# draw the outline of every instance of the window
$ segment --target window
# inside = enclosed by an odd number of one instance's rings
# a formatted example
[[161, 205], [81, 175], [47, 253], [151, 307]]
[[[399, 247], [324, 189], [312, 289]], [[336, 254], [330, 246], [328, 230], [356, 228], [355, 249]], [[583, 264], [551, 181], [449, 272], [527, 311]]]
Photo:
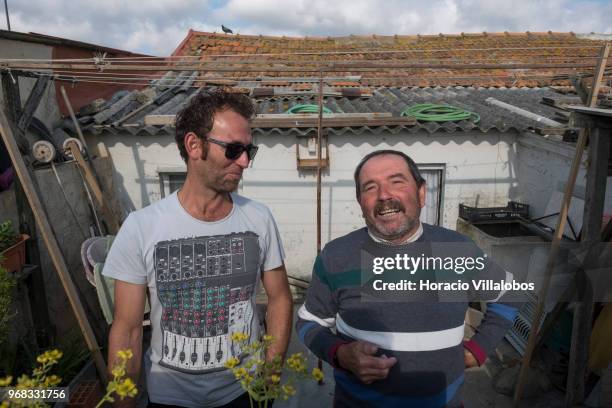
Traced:
[[186, 172], [173, 170], [174, 171], [158, 171], [160, 183], [160, 189], [161, 199], [171, 194], [179, 189], [183, 184], [186, 178]]
[[443, 185], [444, 165], [436, 164], [417, 164], [423, 178], [425, 179], [427, 188], [426, 203], [425, 207], [421, 211], [420, 220], [423, 222], [434, 225], [440, 225], [441, 217], [441, 208]]

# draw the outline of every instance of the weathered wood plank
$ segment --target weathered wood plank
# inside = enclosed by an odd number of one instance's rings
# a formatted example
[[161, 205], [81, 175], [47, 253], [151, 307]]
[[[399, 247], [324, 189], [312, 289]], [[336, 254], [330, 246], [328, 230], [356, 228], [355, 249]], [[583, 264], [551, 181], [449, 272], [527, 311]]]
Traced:
[[106, 364], [80, 299], [75, 285], [71, 278], [70, 273], [40, 199], [30, 173], [19, 151], [9, 122], [4, 113], [0, 109], [0, 134], [8, 151], [16, 173], [23, 187], [35, 217], [41, 234], [76, 317], [88, 347], [93, 356], [99, 376], [106, 384]]
[[34, 114], [40, 103], [42, 97], [47, 88], [50, 78], [48, 75], [42, 75], [37, 80], [29, 95], [22, 112], [17, 123], [17, 127], [23, 132], [26, 131]]

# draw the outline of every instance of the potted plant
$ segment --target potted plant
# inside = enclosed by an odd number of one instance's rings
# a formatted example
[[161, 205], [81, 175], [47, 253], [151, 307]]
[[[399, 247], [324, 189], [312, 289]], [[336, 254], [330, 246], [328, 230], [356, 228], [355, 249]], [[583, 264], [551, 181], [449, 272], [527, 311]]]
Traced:
[[21, 271], [21, 269], [25, 263], [25, 241], [30, 238], [28, 235], [15, 233], [11, 221], [6, 221], [0, 224], [0, 258], [3, 258], [0, 265], [6, 269], [11, 273], [16, 273]]
[[[14, 291], [16, 279], [4, 268], [0, 265], [0, 377], [4, 373], [12, 370], [12, 364], [11, 362], [13, 351], [9, 345], [9, 335], [12, 325], [12, 320], [15, 315], [12, 309], [15, 293]], [[0, 255], [0, 264], [2, 263], [2, 258]]]

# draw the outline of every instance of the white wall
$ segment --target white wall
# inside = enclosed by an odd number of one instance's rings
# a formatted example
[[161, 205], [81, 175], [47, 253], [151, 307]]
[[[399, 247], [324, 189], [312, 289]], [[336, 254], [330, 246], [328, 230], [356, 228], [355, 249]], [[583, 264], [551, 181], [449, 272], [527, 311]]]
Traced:
[[[322, 244], [364, 225], [360, 210], [355, 200], [353, 172], [360, 159], [370, 151], [386, 148], [400, 149], [414, 158], [417, 163], [445, 164], [442, 218], [442, 226], [455, 229], [459, 203], [482, 206], [505, 205], [508, 200], [517, 198], [516, 170], [512, 164], [516, 157], [515, 136], [493, 132], [485, 134], [479, 132], [430, 135], [424, 132], [413, 134], [406, 132], [395, 135], [376, 136], [371, 134], [331, 136], [330, 154], [331, 168], [323, 173], [322, 196]], [[292, 135], [255, 135], [255, 142], [261, 146], [252, 169], [246, 170], [240, 193], [263, 202], [272, 209], [280, 229], [287, 255], [288, 270], [294, 275], [309, 277], [316, 250], [316, 177], [314, 171], [297, 171], [295, 149], [296, 137]], [[120, 197], [124, 208], [140, 208], [160, 198], [158, 170], [162, 168], [181, 168], [183, 164], [172, 136], [134, 136], [124, 134], [116, 135], [88, 136], [89, 146], [103, 141], [110, 153], [116, 170], [114, 185], [121, 186]]]
[[[575, 152], [575, 145], [562, 142], [551, 140], [526, 132], [518, 141], [516, 166], [519, 180], [519, 197], [525, 202], [529, 204], [532, 218], [542, 217], [559, 211], [562, 196]], [[581, 225], [586, 179], [586, 165], [588, 158], [588, 147], [583, 155], [580, 169], [576, 181], [570, 211], [570, 218], [575, 225]], [[612, 177], [608, 177], [607, 181], [604, 213], [612, 214]], [[553, 217], [547, 223], [551, 226], [556, 226], [557, 218]]]

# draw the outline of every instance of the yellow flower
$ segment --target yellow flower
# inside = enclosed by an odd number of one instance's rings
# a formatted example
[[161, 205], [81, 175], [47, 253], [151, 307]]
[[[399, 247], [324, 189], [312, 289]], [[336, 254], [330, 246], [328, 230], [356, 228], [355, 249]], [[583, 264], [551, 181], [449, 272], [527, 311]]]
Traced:
[[233, 357], [229, 359], [228, 359], [226, 363], [225, 362], [225, 367], [231, 369], [237, 366], [240, 362], [237, 357]]
[[241, 379], [242, 377], [246, 377], [248, 374], [247, 370], [243, 367], [240, 368], [232, 370], [236, 379]]
[[319, 368], [315, 367], [312, 371], [312, 376], [315, 380], [320, 381], [321, 381], [324, 379], [324, 375], [322, 371]]
[[286, 384], [282, 386], [282, 389], [283, 393], [287, 396], [291, 396], [295, 394], [295, 392], [296, 392], [294, 387], [288, 384]]
[[63, 353], [57, 349], [53, 349], [45, 352], [37, 357], [37, 362], [41, 364], [52, 363], [50, 364], [55, 364], [63, 355]]
[[0, 378], [0, 387], [6, 387], [11, 385], [13, 377], [10, 375], [3, 378]]
[[123, 377], [126, 375], [126, 371], [124, 366], [122, 365], [118, 365], [114, 367], [111, 372], [114, 377]]
[[61, 382], [61, 378], [59, 376], [55, 375], [50, 375], [52, 376], [47, 376], [44, 381], [44, 386], [47, 387], [52, 387], [56, 386]]
[[273, 336], [269, 335], [264, 335], [263, 337], [263, 341], [266, 342], [271, 342], [273, 340]]
[[247, 340], [249, 336], [247, 334], [240, 332], [236, 332], [232, 334], [231, 339], [234, 342], [243, 342]]
[[250, 384], [254, 379], [254, 377], [250, 375], [247, 374], [244, 379], [244, 381], [247, 383], [245, 384]]
[[305, 358], [303, 357], [301, 353], [296, 353], [292, 355], [287, 359], [287, 366], [292, 370], [296, 372], [304, 372], [306, 368], [305, 362], [306, 364]]
[[22, 389], [29, 388], [33, 388], [36, 386], [36, 382], [25, 374], [23, 375], [17, 379], [17, 388]]
[[279, 383], [281, 379], [280, 376], [274, 374], [270, 376], [270, 379], [272, 383]]
[[116, 388], [116, 392], [121, 398], [122, 399], [125, 397], [132, 397], [136, 396], [137, 392], [137, 389], [135, 385], [130, 378], [126, 378], [123, 382], [119, 383]]
[[130, 360], [133, 356], [131, 349], [126, 349], [124, 350], [120, 350], [117, 352], [117, 356], [121, 359], [125, 361]]

